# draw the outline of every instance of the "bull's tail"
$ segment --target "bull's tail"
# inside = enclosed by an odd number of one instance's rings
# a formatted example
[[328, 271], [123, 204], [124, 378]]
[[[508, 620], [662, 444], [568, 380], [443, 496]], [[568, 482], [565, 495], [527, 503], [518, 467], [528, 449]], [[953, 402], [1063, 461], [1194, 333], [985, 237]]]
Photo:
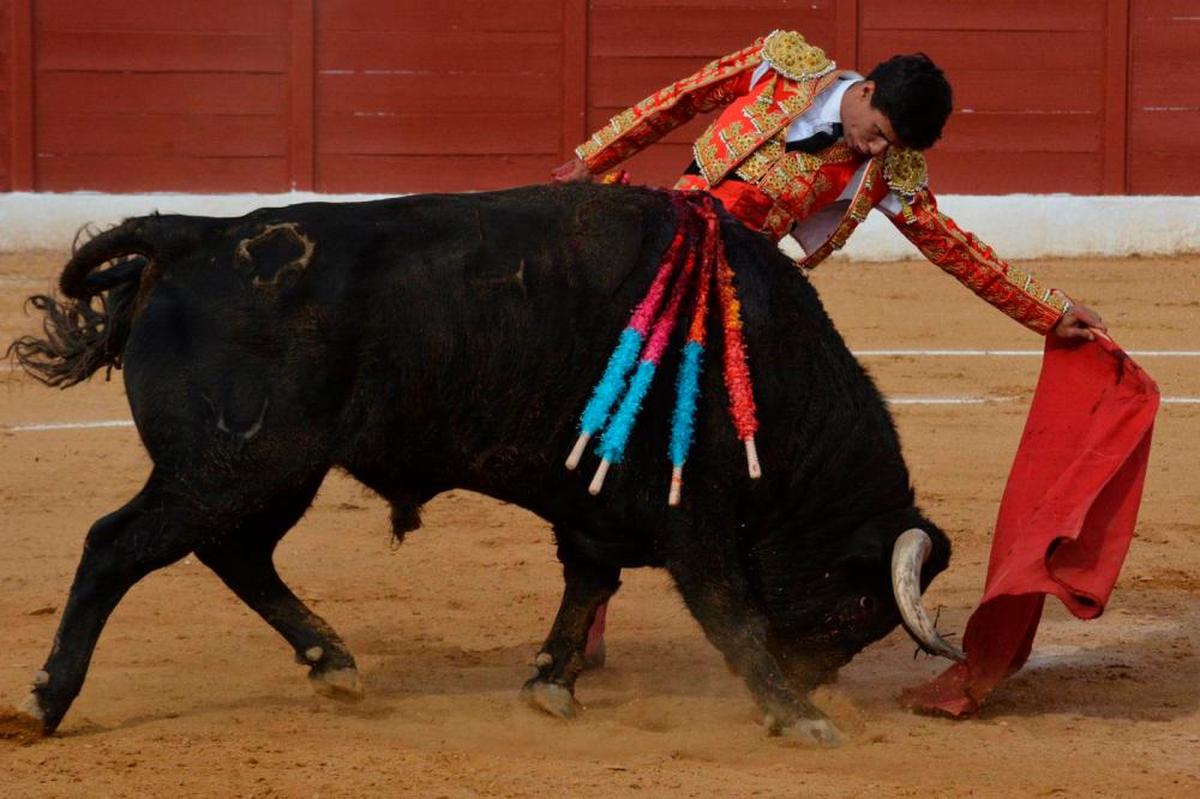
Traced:
[[29, 297], [28, 304], [44, 314], [42, 337], [25, 336], [14, 341], [7, 350], [6, 357], [15, 360], [27, 373], [47, 385], [65, 388], [83, 381], [102, 368], [120, 368], [137, 300], [139, 284], [148, 265], [159, 260], [164, 248], [170, 244], [161, 237], [165, 217], [150, 216], [132, 219], [92, 237], [78, 246], [61, 274], [59, 283], [63, 298], [42, 294]]

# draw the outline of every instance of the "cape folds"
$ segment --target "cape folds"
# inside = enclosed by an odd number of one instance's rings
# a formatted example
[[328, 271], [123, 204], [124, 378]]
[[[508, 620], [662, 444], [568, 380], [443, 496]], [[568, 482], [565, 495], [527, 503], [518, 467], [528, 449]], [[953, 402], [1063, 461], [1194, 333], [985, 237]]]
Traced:
[[968, 623], [963, 643], [967, 657], [930, 682], [904, 692], [902, 702], [913, 709], [959, 717], [974, 713], [997, 684], [1020, 669], [1030, 655], [1046, 595], [1056, 595], [1075, 616], [1084, 619], [1099, 617], [1109, 599], [1132, 538], [1144, 482], [1154, 422], [1160, 399], [1156, 383], [1121, 349], [1109, 339], [1075, 345], [1050, 334], [1046, 340], [1043, 369], [999, 511], [983, 599]]

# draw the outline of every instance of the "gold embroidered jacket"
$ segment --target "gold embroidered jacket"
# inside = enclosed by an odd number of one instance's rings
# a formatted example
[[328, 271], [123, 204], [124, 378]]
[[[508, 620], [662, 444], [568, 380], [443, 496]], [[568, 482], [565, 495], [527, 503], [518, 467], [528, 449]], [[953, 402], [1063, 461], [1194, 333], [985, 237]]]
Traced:
[[[603, 173], [699, 114], [724, 109], [692, 148], [700, 174], [683, 176], [675, 188], [710, 190], [748, 225], [778, 239], [842, 196], [852, 180], [859, 179], [847, 208], [823, 242], [811, 247], [801, 265], [810, 269], [843, 245], [867, 212], [893, 194], [899, 201], [902, 212], [888, 217], [926, 257], [1014, 319], [1042, 334], [1051, 329], [1070, 306], [1070, 300], [1058, 290], [1043, 288], [1030, 274], [1010, 266], [974, 236], [961, 230], [939, 210], [928, 185], [924, 158], [919, 152], [895, 146], [870, 160], [839, 142], [816, 154], [786, 150], [787, 127], [810, 108], [814, 99], [842, 75], [819, 47], [808, 44], [798, 32], [777, 31], [744, 49], [714, 61], [696, 73], [653, 94], [619, 114], [575, 151], [593, 173]], [[770, 67], [757, 84], [750, 86], [754, 71], [765, 61]]]

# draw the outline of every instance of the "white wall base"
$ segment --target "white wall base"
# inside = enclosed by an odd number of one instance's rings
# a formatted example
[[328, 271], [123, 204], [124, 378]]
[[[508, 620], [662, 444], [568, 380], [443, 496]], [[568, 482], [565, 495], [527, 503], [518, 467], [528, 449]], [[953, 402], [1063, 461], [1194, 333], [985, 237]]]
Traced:
[[[1028, 259], [1053, 257], [1164, 255], [1200, 252], [1200, 197], [1031, 195], [980, 196], [950, 195], [938, 198], [938, 207], [964, 230], [973, 232], [1005, 259]], [[915, 247], [902, 236], [882, 213], [872, 213], [843, 249], [846, 257], [862, 260], [897, 260], [922, 257]]]
[[[1055, 257], [1160, 255], [1200, 252], [1200, 197], [1031, 195], [979, 196], [950, 195], [939, 198], [939, 207], [963, 228], [976, 234], [1007, 260]], [[182, 194], [0, 193], [0, 251], [31, 249], [67, 250], [79, 229], [88, 223], [104, 228], [130, 216], [144, 215], [153, 211], [235, 217], [256, 208], [312, 201], [352, 201], [378, 199], [385, 195], [321, 195], [309, 193], [206, 195]], [[880, 213], [871, 214], [838, 256], [860, 260], [896, 260], [920, 256]]]

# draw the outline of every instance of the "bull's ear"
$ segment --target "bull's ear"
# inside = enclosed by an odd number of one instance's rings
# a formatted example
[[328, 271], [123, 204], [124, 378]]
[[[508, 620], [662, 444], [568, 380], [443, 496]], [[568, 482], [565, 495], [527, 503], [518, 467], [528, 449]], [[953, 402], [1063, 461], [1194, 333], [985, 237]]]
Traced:
[[241, 240], [235, 249], [234, 258], [235, 265], [246, 273], [255, 288], [281, 288], [299, 276], [309, 265], [315, 249], [314, 242], [300, 230], [298, 224], [293, 222], [261, 226], [257, 232]]

